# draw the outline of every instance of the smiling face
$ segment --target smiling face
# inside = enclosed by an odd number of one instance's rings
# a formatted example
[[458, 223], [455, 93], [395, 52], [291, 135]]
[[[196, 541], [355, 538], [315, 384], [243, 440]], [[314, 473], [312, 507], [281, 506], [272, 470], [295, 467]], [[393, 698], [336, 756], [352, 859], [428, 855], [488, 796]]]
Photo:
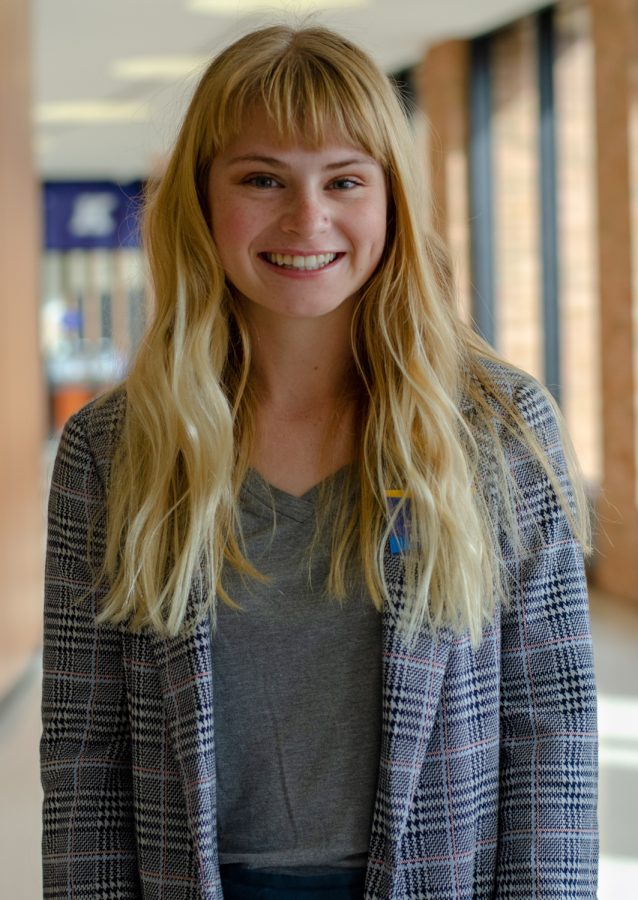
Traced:
[[274, 315], [299, 318], [312, 318], [330, 314], [347, 301], [353, 302], [378, 265], [385, 247], [387, 208], [386, 180], [382, 167], [359, 148], [328, 135], [325, 145], [313, 150], [301, 144], [283, 143], [262, 112], [250, 117], [250, 124], [212, 162], [209, 189], [212, 232], [226, 275], [245, 302], [248, 316], [253, 304]]

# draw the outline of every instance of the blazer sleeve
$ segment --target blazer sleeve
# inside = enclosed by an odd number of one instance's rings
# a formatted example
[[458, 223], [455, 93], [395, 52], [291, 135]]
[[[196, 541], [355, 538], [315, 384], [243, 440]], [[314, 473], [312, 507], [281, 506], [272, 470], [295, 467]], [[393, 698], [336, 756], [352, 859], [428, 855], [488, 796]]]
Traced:
[[[579, 900], [596, 898], [598, 857], [596, 693], [585, 574], [582, 555], [547, 476], [541, 467], [519, 443], [512, 441], [509, 463], [517, 490], [516, 512], [523, 540], [523, 553], [503, 539], [509, 606], [503, 611], [500, 719], [501, 728], [497, 900], [520, 898]], [[541, 444], [569, 499], [571, 494], [559, 430], [553, 410], [537, 384], [527, 384], [515, 394], [516, 403]]]
[[85, 431], [85, 410], [69, 421], [63, 433], [54, 468], [49, 506], [44, 615], [41, 762], [41, 779], [44, 793], [42, 842], [43, 892], [46, 900], [112, 898], [139, 899], [140, 894], [134, 824], [130, 738], [120, 635], [116, 628], [96, 625], [95, 616], [98, 593], [95, 570], [104, 548], [105, 494]]

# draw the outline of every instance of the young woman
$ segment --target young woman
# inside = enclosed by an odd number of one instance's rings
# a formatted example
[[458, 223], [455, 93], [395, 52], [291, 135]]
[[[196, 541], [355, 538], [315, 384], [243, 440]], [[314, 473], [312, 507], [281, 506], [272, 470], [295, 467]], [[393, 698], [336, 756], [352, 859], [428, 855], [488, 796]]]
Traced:
[[588, 545], [584, 496], [548, 395], [532, 378], [504, 363], [457, 319], [444, 254], [423, 226], [424, 194], [408, 125], [389, 81], [358, 48], [326, 29], [271, 27], [247, 35], [213, 60], [194, 96], [167, 169], [146, 203], [144, 235], [156, 305], [155, 317], [125, 384], [71, 418], [62, 437], [51, 489], [46, 596], [42, 743], [44, 891], [46, 898], [379, 899], [595, 898], [597, 862], [595, 692], [582, 549]]

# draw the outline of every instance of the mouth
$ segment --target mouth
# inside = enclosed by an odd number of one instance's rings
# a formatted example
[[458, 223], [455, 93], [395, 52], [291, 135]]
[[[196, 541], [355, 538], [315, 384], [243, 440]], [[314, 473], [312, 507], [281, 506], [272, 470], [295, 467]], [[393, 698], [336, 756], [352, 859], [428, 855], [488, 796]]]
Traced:
[[300, 271], [315, 271], [327, 268], [344, 255], [343, 253], [333, 252], [322, 253], [306, 255], [297, 255], [265, 252], [259, 254], [260, 258], [273, 265], [284, 269]]

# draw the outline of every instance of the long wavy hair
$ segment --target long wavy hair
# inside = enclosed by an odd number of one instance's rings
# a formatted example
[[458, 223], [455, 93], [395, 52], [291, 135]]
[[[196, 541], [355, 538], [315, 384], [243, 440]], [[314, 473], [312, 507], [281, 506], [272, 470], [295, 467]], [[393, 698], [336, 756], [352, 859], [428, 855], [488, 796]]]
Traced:
[[[354, 477], [355, 502], [342, 502], [333, 525], [329, 593], [345, 598], [351, 566], [362, 572], [373, 603], [381, 611], [387, 595], [383, 558], [386, 544], [403, 504], [409, 503], [410, 547], [405, 553], [406, 602], [401, 623], [409, 643], [423, 626], [467, 630], [476, 643], [503, 589], [497, 531], [506, 528], [515, 546], [519, 540], [502, 441], [507, 430], [530, 447], [559, 493], [574, 530], [587, 545], [587, 519], [581, 485], [576, 477], [574, 499], [563, 496], [558, 478], [515, 407], [498, 389], [482, 360], [494, 353], [462, 325], [456, 313], [444, 249], [424, 228], [426, 194], [409, 124], [391, 82], [359, 48], [326, 28], [272, 26], [245, 35], [216, 57], [200, 80], [164, 174], [152, 188], [146, 200], [143, 233], [155, 303], [155, 315], [124, 385], [127, 402], [108, 492], [105, 570], [110, 586], [98, 619], [173, 636], [209, 613], [214, 621], [217, 600], [234, 605], [222, 587], [222, 567], [230, 564], [250, 578], [262, 578], [243, 553], [238, 509], [240, 488], [249, 466], [257, 398], [252, 380], [250, 335], [212, 240], [207, 197], [211, 162], [239, 133], [254, 108], [266, 111], [283, 140], [318, 148], [325, 133], [337, 134], [379, 162], [386, 175], [390, 200], [385, 251], [379, 267], [361, 291], [351, 325], [354, 372], [361, 398]], [[488, 432], [503, 496], [498, 521], [477, 479], [479, 457], [475, 429]], [[386, 493], [390, 488], [404, 495], [397, 510], [389, 515]], [[462, 411], [465, 397], [475, 410], [471, 427]], [[191, 597], [197, 598], [196, 617], [187, 613]]]

